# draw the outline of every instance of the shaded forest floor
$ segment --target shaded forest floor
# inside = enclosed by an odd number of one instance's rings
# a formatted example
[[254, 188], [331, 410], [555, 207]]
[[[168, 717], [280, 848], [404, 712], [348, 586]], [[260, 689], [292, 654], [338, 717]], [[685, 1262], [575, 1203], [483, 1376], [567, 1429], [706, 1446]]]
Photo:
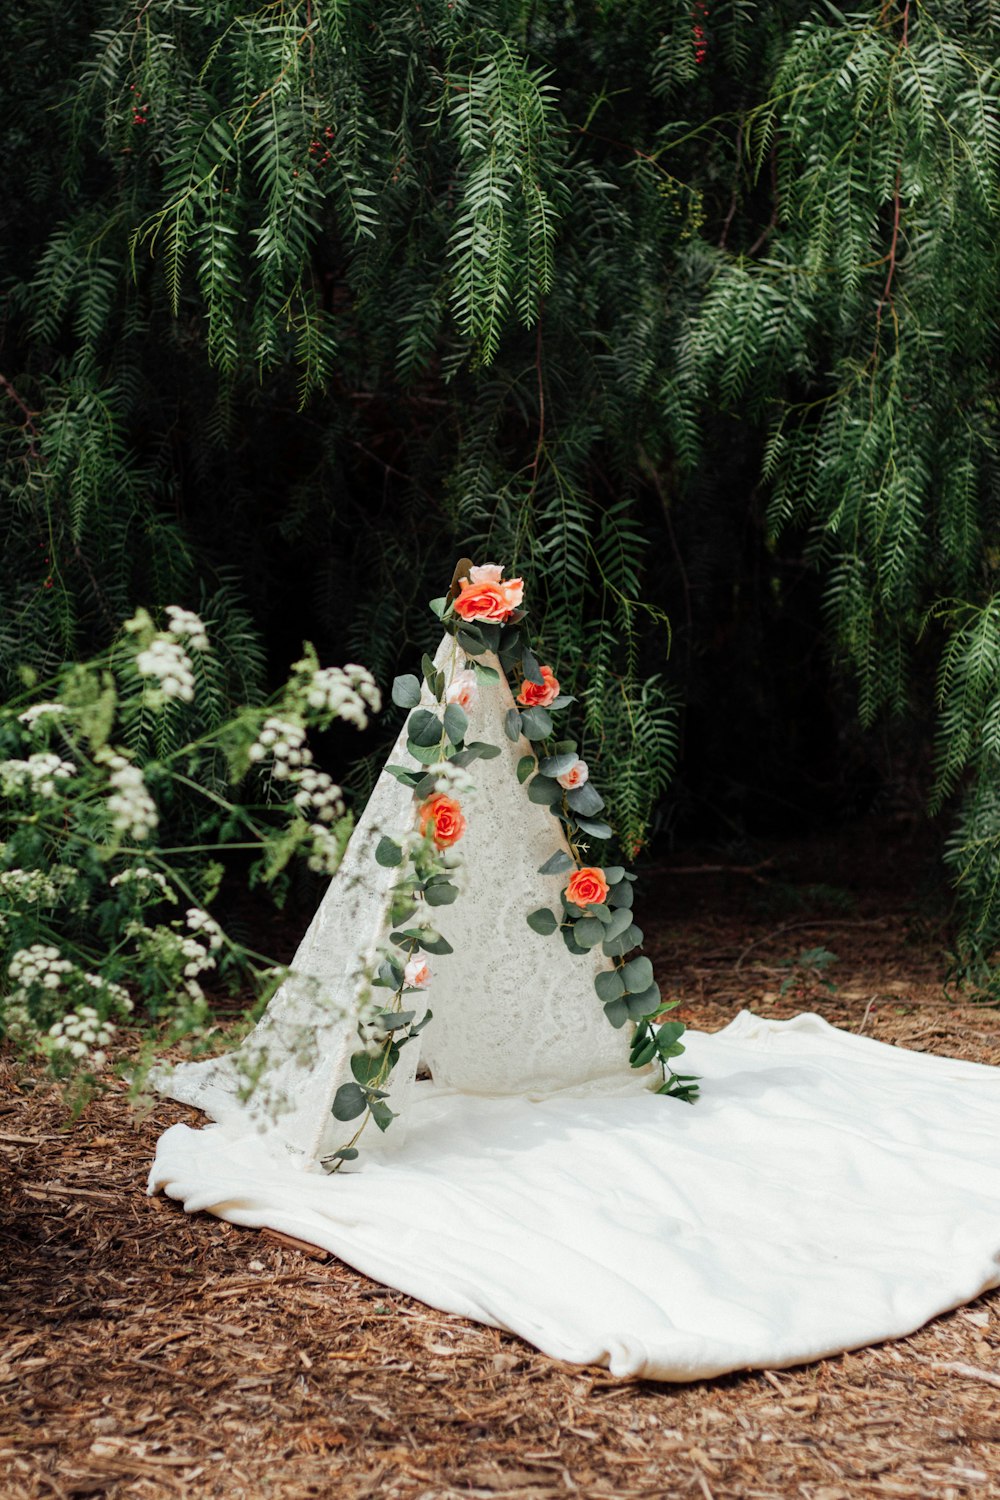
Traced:
[[[939, 1319], [908, 1339], [789, 1371], [749, 1373], [678, 1387], [612, 1380], [604, 1370], [561, 1365], [508, 1335], [440, 1314], [369, 1281], [323, 1252], [307, 1253], [271, 1233], [241, 1230], [143, 1193], [158, 1131], [195, 1112], [164, 1102], [141, 1120], [113, 1095], [94, 1103], [68, 1132], [49, 1088], [0, 1061], [0, 1494], [4, 1497], [306, 1497], [387, 1495], [412, 1500], [465, 1496], [525, 1500], [572, 1496], [626, 1500], [667, 1495], [709, 1500], [857, 1500], [883, 1496], [953, 1499], [1000, 1494], [1000, 1292]], [[836, 1024], [900, 1045], [1000, 1064], [1000, 1012], [945, 987], [947, 922], [924, 880], [929, 860], [901, 828], [889, 824], [736, 857], [743, 873], [713, 873], [719, 854], [684, 853], [648, 872], [638, 912], [662, 983], [688, 1024], [716, 1030], [744, 1006], [778, 1018], [815, 1008]]]

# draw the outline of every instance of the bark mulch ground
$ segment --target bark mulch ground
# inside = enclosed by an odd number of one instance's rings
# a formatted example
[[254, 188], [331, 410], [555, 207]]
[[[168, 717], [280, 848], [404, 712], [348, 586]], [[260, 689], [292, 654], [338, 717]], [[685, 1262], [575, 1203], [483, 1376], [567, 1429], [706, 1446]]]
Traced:
[[[397, 1496], [409, 1500], [464, 1496], [527, 1500], [564, 1496], [635, 1500], [642, 1496], [692, 1496], [699, 1500], [1000, 1496], [1000, 1292], [942, 1317], [910, 1338], [788, 1371], [748, 1373], [682, 1387], [615, 1381], [603, 1370], [554, 1363], [513, 1337], [438, 1313], [272, 1233], [240, 1230], [143, 1193], [157, 1132], [195, 1112], [164, 1102], [141, 1120], [114, 1095], [93, 1103], [72, 1129], [60, 1129], [60, 1107], [49, 1087], [0, 1063], [0, 1496], [219, 1497]], [[815, 1008], [836, 1024], [905, 1046], [1000, 1064], [1000, 1013], [946, 987], [942, 914], [920, 904], [919, 860], [894, 833], [898, 858], [816, 845], [745, 860], [737, 875], [706, 870], [717, 858], [680, 857], [646, 880], [642, 914], [664, 984], [689, 1023], [714, 1030], [744, 1005], [780, 1017]], [[801, 957], [818, 949], [837, 955], [824, 963]]]

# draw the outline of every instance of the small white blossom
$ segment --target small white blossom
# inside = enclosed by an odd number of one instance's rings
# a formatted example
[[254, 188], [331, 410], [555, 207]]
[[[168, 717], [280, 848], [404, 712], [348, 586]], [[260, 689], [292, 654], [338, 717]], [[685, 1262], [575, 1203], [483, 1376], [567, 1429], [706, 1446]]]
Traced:
[[155, 636], [148, 648], [138, 653], [136, 657], [136, 668], [140, 675], [155, 677], [158, 681], [159, 691], [167, 698], [177, 698], [189, 702], [194, 698], [195, 681], [191, 659], [177, 640], [169, 635], [161, 633]]
[[152, 870], [144, 865], [134, 865], [127, 868], [112, 878], [109, 883], [112, 888], [133, 884], [148, 887], [156, 887], [163, 895], [172, 900], [176, 899], [166, 879], [161, 872]]
[[45, 798], [55, 795], [57, 782], [67, 780], [76, 774], [76, 766], [49, 752], [38, 752], [29, 756], [26, 760], [12, 759], [0, 763], [0, 789], [8, 796], [29, 788]]
[[[361, 729], [367, 727], [369, 710], [377, 713], [381, 706], [381, 696], [372, 674], [362, 666], [352, 663], [341, 667], [311, 669], [306, 688], [306, 702], [310, 708], [321, 714], [330, 714]], [[295, 670], [309, 669], [308, 662], [297, 663]]]
[[28, 902], [36, 902], [52, 905], [58, 898], [58, 885], [45, 871], [12, 869], [0, 872], [0, 895]]
[[29, 728], [33, 728], [40, 720], [49, 715], [59, 715], [67, 712], [66, 705], [56, 702], [43, 702], [32, 705], [18, 716], [18, 721]]
[[208, 940], [210, 948], [217, 949], [222, 945], [224, 938], [222, 931], [217, 922], [205, 910], [198, 908], [189, 908], [184, 916], [187, 926], [191, 931], [203, 933]]
[[333, 876], [339, 866], [342, 852], [340, 842], [324, 823], [318, 822], [309, 826], [312, 837], [312, 849], [307, 860], [308, 868], [317, 873]]
[[108, 781], [113, 791], [106, 800], [114, 828], [138, 841], [144, 840], [157, 825], [159, 820], [156, 806], [145, 785], [141, 769], [117, 753], [101, 757], [112, 769]]
[[435, 776], [434, 792], [450, 795], [459, 795], [467, 793], [473, 789], [474, 781], [465, 768], [455, 765], [453, 761], [443, 761], [427, 768], [429, 772]]
[[175, 605], [166, 606], [166, 613], [168, 617], [168, 631], [173, 636], [187, 639], [189, 647], [200, 651], [209, 650], [209, 641], [204, 624], [199, 616], [195, 613]]
[[325, 772], [307, 769], [295, 775], [295, 783], [298, 788], [293, 798], [294, 805], [305, 814], [311, 813], [324, 822], [331, 822], [343, 815], [345, 810], [341, 788], [333, 783], [332, 778]]

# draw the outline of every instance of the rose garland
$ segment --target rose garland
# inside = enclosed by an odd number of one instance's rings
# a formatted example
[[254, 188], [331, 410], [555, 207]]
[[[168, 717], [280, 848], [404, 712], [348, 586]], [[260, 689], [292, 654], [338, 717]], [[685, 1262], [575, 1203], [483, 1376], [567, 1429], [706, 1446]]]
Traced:
[[[524, 629], [523, 580], [503, 578], [502, 566], [460, 564], [451, 594], [431, 601], [431, 608], [465, 657], [465, 665], [447, 680], [428, 655], [422, 658], [422, 673], [437, 710], [421, 707], [422, 683], [412, 674], [394, 679], [392, 701], [412, 711], [407, 726], [407, 750], [418, 768], [390, 765], [385, 768], [412, 791], [417, 805], [414, 836], [402, 843], [383, 835], [375, 851], [377, 863], [400, 871], [393, 892], [389, 940], [362, 981], [358, 1028], [362, 1046], [351, 1058], [352, 1081], [338, 1088], [332, 1114], [343, 1121], [364, 1117], [349, 1141], [322, 1161], [332, 1172], [358, 1156], [357, 1142], [370, 1118], [384, 1132], [394, 1119], [385, 1087], [404, 1047], [433, 1019], [429, 1009], [418, 1022], [406, 999], [428, 988], [433, 977], [426, 957], [454, 951], [429, 920], [420, 920], [420, 910], [453, 903], [459, 893], [451, 878], [458, 860], [454, 848], [467, 828], [461, 805], [450, 793], [469, 784], [464, 769], [476, 760], [499, 756], [499, 746], [467, 739], [468, 713], [481, 684], [500, 682], [499, 672], [479, 659], [492, 652], [505, 672], [519, 678], [516, 704], [505, 716], [504, 732], [515, 744], [523, 735], [533, 747], [518, 763], [517, 776], [531, 801], [548, 807], [564, 828], [571, 855], [559, 849], [538, 869], [540, 874], [572, 872], [561, 895], [562, 917], [545, 907], [527, 914], [528, 925], [543, 936], [559, 932], [570, 954], [581, 956], [599, 945], [613, 966], [595, 975], [595, 991], [612, 1026], [634, 1025], [629, 1057], [633, 1068], [657, 1063], [662, 1079], [656, 1091], [692, 1103], [699, 1093], [696, 1077], [675, 1073], [669, 1061], [683, 1053], [683, 1024], [661, 1019], [679, 1002], [664, 1002], [647, 956], [631, 956], [644, 940], [632, 917], [635, 876], [619, 865], [599, 866], [586, 863], [590, 839], [609, 840], [613, 829], [598, 816], [605, 807], [573, 740], [556, 738], [552, 714], [570, 705], [550, 665], [539, 664]], [[386, 1003], [371, 1000], [371, 989], [389, 989]]]

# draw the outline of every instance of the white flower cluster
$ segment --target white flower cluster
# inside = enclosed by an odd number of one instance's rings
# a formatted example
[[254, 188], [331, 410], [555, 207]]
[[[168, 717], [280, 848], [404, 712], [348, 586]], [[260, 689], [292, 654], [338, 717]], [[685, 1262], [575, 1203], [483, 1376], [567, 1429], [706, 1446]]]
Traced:
[[269, 753], [274, 761], [270, 774], [276, 779], [287, 779], [295, 768], [311, 765], [313, 758], [312, 753], [305, 744], [306, 732], [304, 726], [294, 721], [272, 716], [266, 719], [256, 742], [249, 747], [248, 754], [251, 761], [261, 763]]
[[310, 708], [320, 713], [328, 714], [364, 729], [368, 722], [368, 710], [378, 712], [381, 706], [381, 696], [372, 674], [365, 667], [352, 663], [342, 667], [331, 667], [312, 670], [306, 687], [306, 702]]
[[58, 755], [47, 752], [36, 752], [26, 760], [12, 759], [0, 763], [0, 788], [6, 796], [28, 788], [45, 797], [50, 797], [55, 794], [57, 781], [69, 779], [76, 774], [76, 767], [72, 763], [62, 760]]
[[464, 767], [457, 766], [451, 761], [442, 761], [428, 767], [428, 772], [435, 777], [434, 792], [455, 796], [466, 794], [474, 788], [474, 779]]
[[145, 785], [141, 769], [119, 754], [112, 753], [99, 757], [110, 766], [109, 784], [113, 790], [108, 799], [108, 807], [114, 828], [138, 841], [145, 839], [156, 826], [159, 820], [156, 806]]
[[341, 861], [342, 853], [341, 843], [324, 823], [315, 823], [309, 826], [312, 837], [312, 849], [307, 859], [308, 868], [317, 873], [332, 876], [338, 868]]
[[25, 870], [20, 868], [0, 871], [0, 895], [32, 903], [54, 904], [58, 899], [59, 892], [57, 884], [48, 873], [35, 869]]
[[23, 990], [36, 983], [47, 989], [57, 989], [62, 985], [64, 976], [74, 970], [72, 962], [63, 958], [57, 948], [51, 945], [36, 943], [27, 948], [17, 950], [13, 955], [8, 967], [8, 974]]
[[116, 1028], [112, 1022], [101, 1019], [96, 1009], [88, 1005], [81, 1005], [48, 1028], [49, 1041], [48, 1048], [51, 1052], [65, 1052], [76, 1061], [83, 1062], [95, 1070], [101, 1069], [107, 1059], [106, 1049], [110, 1044]]
[[166, 614], [168, 618], [168, 633], [179, 638], [187, 638], [189, 647], [201, 651], [208, 650], [210, 645], [205, 626], [200, 617], [195, 613], [175, 605], [166, 606]]
[[341, 790], [327, 773], [308, 768], [298, 773], [294, 778], [298, 788], [293, 799], [294, 805], [304, 813], [313, 813], [322, 822], [329, 823], [344, 815], [345, 809]]
[[201, 933], [211, 949], [218, 949], [224, 941], [224, 935], [217, 922], [205, 910], [198, 908], [189, 908], [185, 914], [185, 919], [188, 929], [196, 933]]
[[32, 705], [18, 716], [18, 721], [30, 729], [46, 716], [64, 714], [67, 710], [65, 705], [57, 702], [42, 702]]
[[167, 698], [178, 698], [186, 702], [194, 700], [195, 681], [191, 659], [177, 640], [166, 634], [157, 634], [147, 648], [136, 655], [136, 668], [140, 675], [157, 678], [160, 693]]
[[112, 888], [133, 884], [136, 884], [143, 888], [140, 894], [148, 894], [150, 888], [157, 888], [167, 899], [176, 900], [176, 896], [161, 872], [152, 870], [144, 865], [135, 865], [127, 868], [112, 878], [109, 883]]

